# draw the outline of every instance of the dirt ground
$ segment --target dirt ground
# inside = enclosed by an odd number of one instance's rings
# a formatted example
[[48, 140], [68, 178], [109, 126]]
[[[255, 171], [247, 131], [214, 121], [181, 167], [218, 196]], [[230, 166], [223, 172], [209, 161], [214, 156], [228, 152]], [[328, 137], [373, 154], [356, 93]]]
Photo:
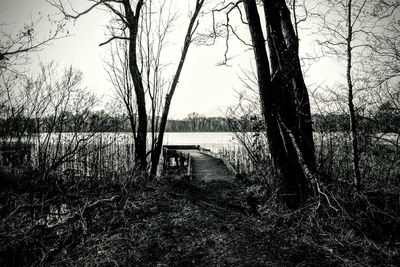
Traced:
[[69, 196], [69, 204], [72, 216], [67, 220], [50, 227], [21, 223], [19, 228], [12, 228], [13, 224], [3, 221], [0, 231], [0, 266], [38, 265], [59, 266], [350, 266], [367, 266], [372, 265], [395, 266], [400, 263], [399, 246], [395, 244], [377, 243], [372, 241], [351, 228], [343, 228], [349, 221], [340, 221], [335, 217], [322, 220], [320, 212], [327, 214], [328, 210], [315, 211], [315, 204], [293, 212], [277, 212], [275, 205], [257, 193], [254, 187], [250, 187], [239, 181], [218, 181], [196, 182], [170, 177], [166, 177], [140, 190], [130, 190], [116, 186], [101, 193], [93, 193], [73, 197]]

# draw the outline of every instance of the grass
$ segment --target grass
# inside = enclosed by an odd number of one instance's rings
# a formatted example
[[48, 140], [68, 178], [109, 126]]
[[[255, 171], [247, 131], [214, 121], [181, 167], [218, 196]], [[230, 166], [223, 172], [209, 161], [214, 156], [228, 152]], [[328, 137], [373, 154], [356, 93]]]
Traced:
[[[31, 196], [22, 193], [11, 195], [14, 199], [13, 209], [7, 209], [5, 203], [11, 201], [3, 194], [2, 199], [2, 218], [0, 228], [0, 266], [37, 265], [68, 266], [289, 266], [367, 266], [371, 265], [394, 266], [400, 264], [399, 236], [380, 239], [371, 234], [380, 223], [372, 220], [380, 215], [363, 207], [361, 202], [356, 205], [344, 206], [337, 212], [322, 203], [312, 203], [297, 211], [285, 211], [272, 199], [265, 201], [267, 197], [257, 185], [246, 186], [238, 181], [232, 183], [220, 182], [202, 183], [190, 182], [172, 177], [164, 177], [140, 189], [128, 184], [108, 184], [94, 189], [79, 185], [80, 192], [73, 193], [74, 184], [62, 184], [57, 188], [47, 188], [48, 201], [67, 203], [70, 214], [66, 220], [50, 226], [34, 223], [27, 205], [19, 210], [14, 208], [28, 202]], [[259, 199], [258, 213], [252, 209], [249, 195]], [[398, 228], [399, 222], [394, 220], [389, 223]], [[44, 195], [38, 192], [34, 198], [38, 199]]]
[[61, 172], [55, 172], [46, 177], [31, 168], [5, 168], [0, 170], [0, 266], [237, 266], [400, 266], [400, 221], [398, 149], [386, 144], [369, 145], [362, 153], [363, 193], [355, 194], [351, 187], [351, 165], [347, 143], [336, 140], [317, 148], [321, 174], [329, 179], [321, 181], [321, 188], [328, 198], [313, 199], [304, 207], [295, 211], [285, 209], [276, 196], [274, 182], [266, 163], [250, 175], [243, 175], [233, 182], [214, 182], [202, 183], [179, 178], [175, 175], [166, 176], [144, 183], [143, 179], [132, 174], [115, 173], [113, 166], [108, 173], [105, 167], [100, 178], [73, 177], [69, 179], [61, 179]]

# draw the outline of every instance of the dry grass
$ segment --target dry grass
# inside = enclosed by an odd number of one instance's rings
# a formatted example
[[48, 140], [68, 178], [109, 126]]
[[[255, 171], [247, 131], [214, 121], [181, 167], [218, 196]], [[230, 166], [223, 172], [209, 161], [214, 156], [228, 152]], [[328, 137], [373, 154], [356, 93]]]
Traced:
[[[323, 204], [314, 203], [295, 212], [284, 211], [271, 197], [268, 202], [258, 186], [245, 187], [242, 183], [213, 182], [201, 184], [166, 178], [162, 181], [155, 181], [140, 190], [130, 185], [112, 184], [94, 189], [82, 190], [76, 194], [62, 186], [64, 194], [54, 193], [48, 201], [60, 200], [68, 205], [68, 218], [48, 226], [34, 221], [24, 203], [29, 203], [30, 195], [13, 195], [15, 207], [24, 206], [7, 211], [2, 205], [2, 219], [0, 227], [0, 264], [4, 266], [35, 265], [80, 266], [273, 266], [364, 266], [368, 265], [395, 266], [400, 263], [398, 236], [394, 236], [390, 239], [374, 239], [370, 225], [375, 211], [367, 214], [362, 206], [343, 206], [339, 213]], [[249, 202], [249, 195], [259, 199], [258, 213], [254, 214]], [[3, 194], [2, 203], [9, 201]], [[400, 225], [391, 220], [392, 225]], [[34, 199], [39, 199], [40, 193]]]

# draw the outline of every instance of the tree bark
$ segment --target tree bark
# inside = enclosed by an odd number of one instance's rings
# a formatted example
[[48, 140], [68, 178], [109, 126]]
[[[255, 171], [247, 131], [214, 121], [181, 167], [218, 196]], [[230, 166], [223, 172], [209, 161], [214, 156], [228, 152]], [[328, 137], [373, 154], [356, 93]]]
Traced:
[[290, 12], [284, 1], [276, 1], [279, 5], [279, 13], [281, 17], [281, 25], [285, 41], [287, 45], [287, 51], [289, 54], [289, 63], [290, 73], [295, 93], [296, 117], [296, 123], [299, 130], [299, 139], [297, 140], [303, 153], [303, 156], [309, 168], [315, 171], [315, 150], [312, 133], [312, 124], [310, 103], [307, 88], [305, 84], [301, 67], [299, 56], [299, 48], [298, 37], [291, 21]]
[[137, 135], [135, 141], [135, 160], [138, 165], [139, 171], [146, 175], [147, 165], [147, 156], [146, 152], [147, 144], [147, 115], [144, 88], [141, 75], [137, 61], [137, 39], [140, 13], [143, 5], [143, 0], [139, 0], [137, 4], [135, 14], [133, 11], [129, 0], [123, 0], [124, 9], [129, 30], [129, 69], [135, 89], [136, 98], [138, 115], [137, 130]]
[[[287, 8], [285, 1], [263, 1], [267, 29], [269, 52], [269, 58], [266, 49], [264, 37], [255, 0], [244, 0], [244, 4], [256, 62], [259, 90], [263, 113], [267, 128], [267, 135], [274, 169], [280, 182], [281, 195], [288, 208], [295, 208], [304, 203], [313, 193], [300, 161], [300, 155], [304, 160], [307, 168], [313, 170], [315, 162], [311, 124], [310, 120], [306, 123], [305, 118], [310, 118], [308, 95], [302, 76], [297, 49], [288, 46], [295, 36], [288, 34], [292, 28], [289, 14], [289, 22], [283, 6]], [[296, 152], [299, 146], [301, 155]], [[301, 101], [298, 96], [302, 96]]]

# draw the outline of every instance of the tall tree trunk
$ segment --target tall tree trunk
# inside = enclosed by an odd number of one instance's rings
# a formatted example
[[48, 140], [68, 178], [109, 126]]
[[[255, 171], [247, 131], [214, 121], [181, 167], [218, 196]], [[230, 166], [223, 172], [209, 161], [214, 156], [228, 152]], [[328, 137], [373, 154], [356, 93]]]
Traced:
[[295, 93], [296, 119], [297, 128], [299, 129], [299, 136], [298, 140], [300, 149], [301, 149], [306, 163], [311, 170], [315, 171], [315, 150], [312, 132], [312, 124], [310, 104], [307, 88], [305, 84], [301, 67], [299, 56], [299, 48], [298, 37], [291, 21], [290, 12], [284, 0], [277, 1], [279, 8], [279, 13], [281, 17], [281, 25], [287, 48], [286, 50], [289, 54], [289, 71], [292, 78], [292, 81]]
[[147, 157], [146, 153], [147, 143], [147, 115], [144, 88], [141, 75], [137, 61], [137, 39], [140, 13], [143, 5], [143, 0], [139, 0], [137, 4], [135, 14], [133, 11], [129, 0], [123, 0], [124, 8], [129, 29], [129, 69], [135, 89], [136, 98], [138, 115], [137, 130], [137, 135], [135, 141], [135, 159], [139, 169], [145, 176], [147, 168]]
[[359, 160], [358, 137], [357, 121], [353, 99], [353, 83], [351, 74], [352, 62], [352, 47], [351, 45], [353, 36], [352, 21], [352, 0], [348, 0], [348, 15], [347, 20], [348, 25], [347, 46], [347, 70], [346, 74], [348, 87], [348, 102], [350, 117], [350, 126], [352, 146], [353, 166], [354, 173], [355, 179], [354, 184], [358, 192], [361, 190], [361, 177], [359, 165]]
[[[302, 204], [313, 193], [300, 161], [300, 157], [305, 159], [308, 169], [313, 168], [315, 160], [313, 148], [312, 132], [307, 129], [304, 124], [300, 123], [298, 92], [305, 89], [301, 94], [307, 94], [306, 88], [297, 88], [296, 83], [300, 83], [296, 74], [301, 73], [301, 69], [296, 72], [296, 60], [299, 61], [297, 52], [290, 51], [282, 29], [284, 24], [280, 11], [285, 2], [263, 1], [267, 29], [269, 50], [270, 54], [268, 58], [264, 37], [255, 0], [244, 0], [244, 4], [253, 46], [257, 69], [258, 82], [263, 114], [267, 127], [267, 135], [275, 172], [280, 181], [282, 196], [287, 206], [291, 208], [295, 208]], [[303, 108], [306, 115], [310, 118], [310, 109]], [[301, 155], [296, 152], [299, 146]], [[303, 145], [308, 142], [312, 145]], [[307, 142], [303, 142], [306, 138]]]

